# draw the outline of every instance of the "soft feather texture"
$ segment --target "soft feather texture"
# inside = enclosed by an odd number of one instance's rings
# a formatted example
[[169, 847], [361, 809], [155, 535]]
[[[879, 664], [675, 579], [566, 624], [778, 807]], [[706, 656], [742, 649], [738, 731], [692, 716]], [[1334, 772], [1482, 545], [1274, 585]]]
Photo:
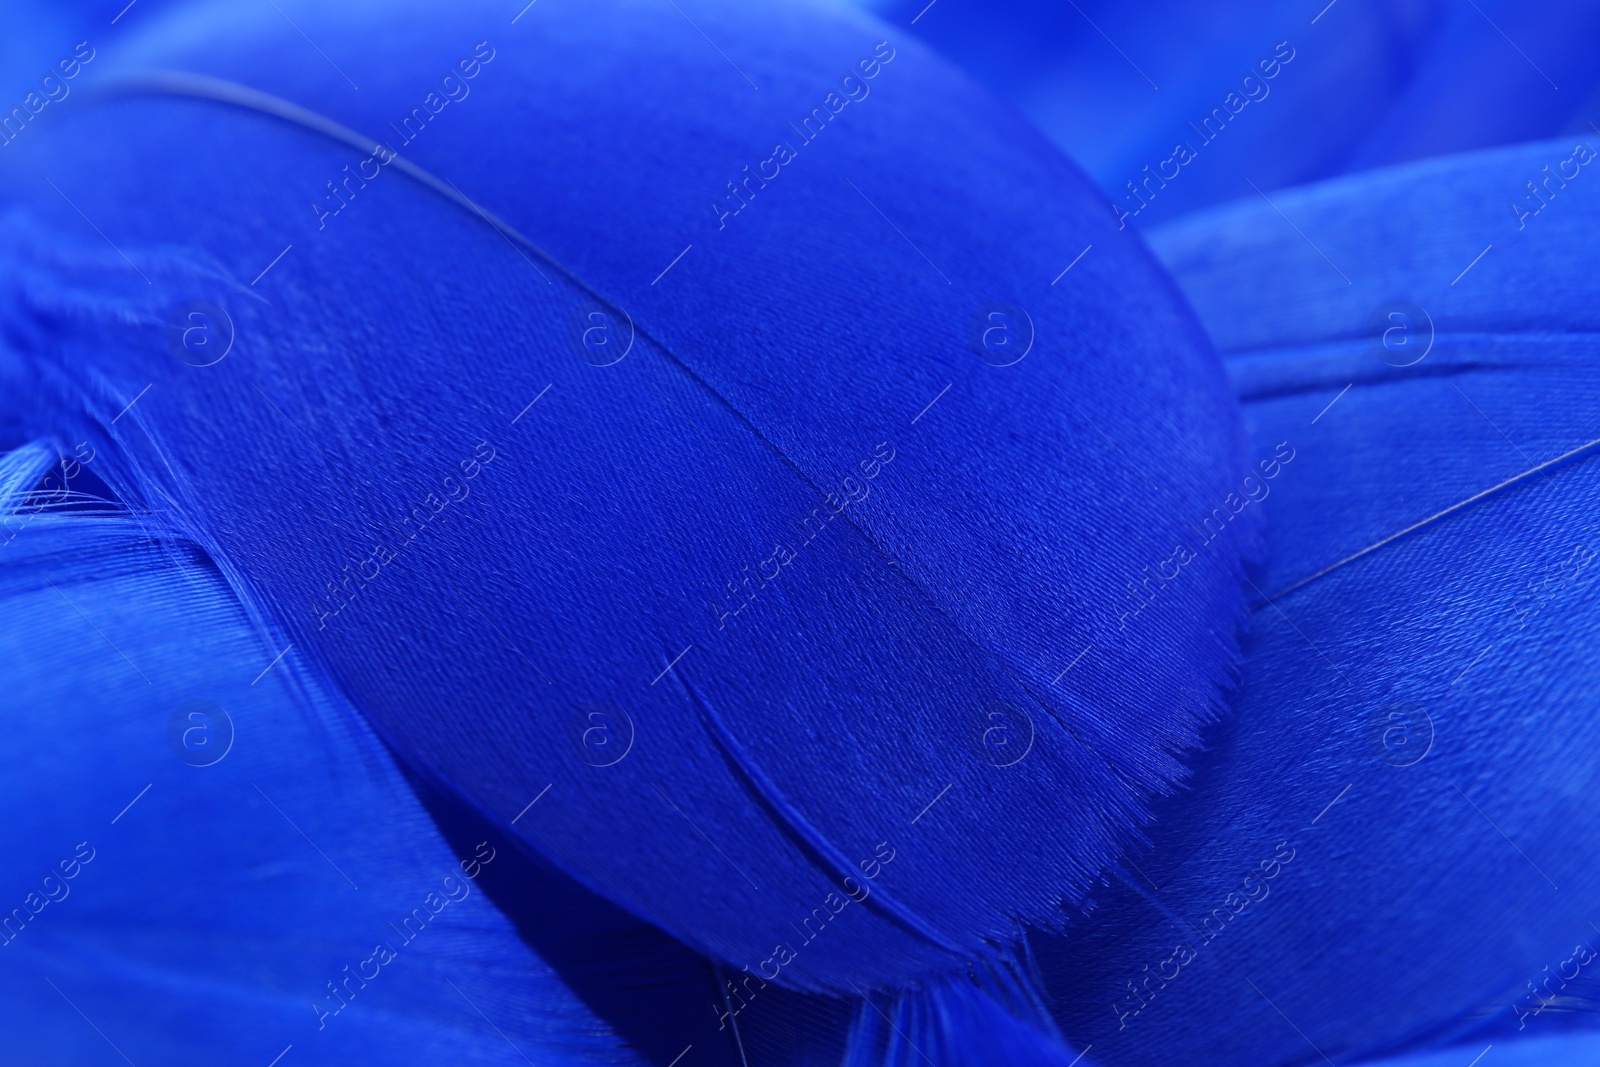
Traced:
[[[110, 1045], [136, 1063], [268, 1062], [292, 1044], [294, 1062], [539, 1064], [665, 1064], [692, 1042], [707, 1062], [738, 1063], [735, 1048], [703, 1006], [717, 991], [710, 964], [526, 858], [500, 833], [444, 804], [445, 837], [369, 729], [315, 681], [293, 649], [277, 661], [218, 574], [189, 546], [155, 540], [129, 515], [65, 515], [49, 509], [8, 513], [0, 567], [0, 643], [9, 712], [0, 723], [8, 759], [0, 847], [7, 859], [2, 986], [13, 1023], [0, 1032], [0, 1058], [9, 1063], [120, 1062]], [[173, 715], [197, 699], [226, 711], [234, 737], [214, 763], [200, 767], [178, 758], [170, 736]], [[182, 722], [197, 763], [224, 734], [214, 717]], [[48, 477], [55, 451], [41, 446], [0, 462], [32, 460], [34, 478]], [[530, 905], [539, 918], [529, 943], [518, 934]], [[377, 942], [395, 953], [385, 964], [372, 963]], [[595, 954], [597, 941], [627, 951]]]
[[[1177, 581], [1151, 579], [1190, 527], [1235, 492], [1244, 469], [1235, 405], [1204, 336], [1140, 243], [1116, 226], [1073, 168], [1005, 109], [875, 23], [803, 5], [751, 13], [721, 2], [686, 10], [619, 2], [539, 5], [513, 24], [498, 4], [291, 8], [326, 60], [271, 9], [208, 5], [145, 36], [120, 69], [176, 68], [231, 80], [378, 137], [427, 109], [405, 157], [441, 177], [433, 190], [392, 164], [363, 184], [362, 153], [235, 90], [117, 96], [76, 107], [7, 161], [3, 191], [28, 206], [7, 227], [4, 386], [30, 431], [85, 435], [102, 447], [106, 480], [205, 547], [251, 606], [286, 632], [407, 760], [504, 827], [546, 788], [540, 815], [510, 828], [582, 881], [744, 974], [839, 993], [932, 977], [1015, 936], [1018, 918], [1052, 927], [1175, 780], [1233, 662], [1241, 563], [1254, 541], [1254, 510], [1202, 540]], [[196, 298], [226, 307], [237, 332], [223, 361], [199, 368], [168, 353], [164, 324]], [[780, 137], [798, 154], [731, 219], [709, 206]], [[1024, 359], [980, 342], [996, 300], [1024, 305], [1036, 336]], [[622, 306], [638, 329], [625, 360], [601, 368], [582, 331]], [[844, 106], [845, 78], [877, 55], [870, 95]], [[840, 112], [811, 144], [790, 130], [815, 108]]]
[[[922, 38], [1022, 110], [1090, 173], [1109, 198], [1135, 214], [1132, 225], [1152, 226], [1205, 206], [1254, 194], [1248, 182], [1266, 190], [1437, 155], [1586, 131], [1600, 92], [1600, 67], [1592, 60], [1592, 43], [1600, 32], [1600, 7], [1557, 0], [1208, 0], [1160, 0], [1132, 5], [1109, 0], [1010, 0], [1002, 5], [980, 0], [891, 0], [863, 4]], [[1169, 163], [1180, 140], [1196, 150], [1192, 160]], [[1280, 41], [1293, 58], [1285, 66], [1274, 57]], [[1200, 125], [1220, 107], [1225, 115], [1203, 131]]]
[[1031, 959], [1023, 958], [993, 962], [915, 989], [861, 998], [855, 1007], [855, 1019], [840, 1067], [914, 1067], [918, 1063], [955, 1067], [979, 1067], [991, 1064], [1027, 1064], [1036, 1067], [1094, 1067], [1081, 1051], [1073, 1050], [1062, 1038], [1039, 995]]
[[1580, 1033], [1502, 1038], [1489, 1042], [1480, 1041], [1375, 1061], [1364, 1061], [1359, 1067], [1474, 1067], [1474, 1057], [1484, 1057], [1480, 1062], [1486, 1066], [1491, 1055], [1496, 1067], [1588, 1067], [1600, 1059], [1600, 1034]]
[[[1531, 1038], [1555, 1023], [1534, 1010], [1581, 967], [1574, 945], [1596, 945], [1593, 904], [1600, 889], [1600, 841], [1588, 799], [1600, 785], [1596, 581], [1600, 579], [1600, 379], [1594, 372], [1600, 315], [1593, 284], [1600, 209], [1586, 169], [1519, 230], [1507, 196], [1575, 149], [1564, 140], [1430, 162], [1305, 189], [1276, 201], [1286, 219], [1260, 202], [1243, 202], [1161, 231], [1155, 242], [1223, 349], [1260, 449], [1287, 440], [1296, 452], [1268, 499], [1269, 554], [1235, 717], [1198, 764], [1194, 792], [1171, 809], [1156, 848], [1120, 882], [1080, 937], [1038, 946], [1062, 1025], [1110, 1064], [1335, 1062], [1496, 1024]], [[1426, 308], [1435, 333], [1430, 351], [1420, 321], [1385, 360], [1370, 337], [1372, 311], [1395, 298]], [[1479, 495], [1548, 462], [1553, 465], [1485, 496]]]

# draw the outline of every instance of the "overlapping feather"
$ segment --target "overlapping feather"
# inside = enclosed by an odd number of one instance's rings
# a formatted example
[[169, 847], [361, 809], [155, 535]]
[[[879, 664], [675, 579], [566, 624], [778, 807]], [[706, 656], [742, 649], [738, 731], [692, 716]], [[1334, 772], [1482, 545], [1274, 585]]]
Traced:
[[1260, 448], [1289, 441], [1296, 455], [1267, 498], [1269, 547], [1236, 715], [1199, 763], [1194, 792], [1167, 812], [1157, 849], [1139, 860], [1077, 941], [1040, 946], [1063, 1028], [1088, 1040], [1107, 1064], [1339, 1061], [1491, 1027], [1530, 1037], [1555, 1024], [1540, 1017], [1598, 943], [1592, 906], [1600, 887], [1600, 842], [1587, 806], [1600, 781], [1593, 694], [1600, 680], [1596, 604], [1600, 429], [1592, 234], [1600, 218], [1581, 172], [1520, 229], [1509, 199], [1547, 164], [1572, 156], [1577, 138], [1444, 159], [1312, 187], [1267, 204], [1244, 202], [1161, 231], [1155, 242], [1223, 349]]
[[[55, 504], [56, 449], [38, 446], [9, 454], [4, 465], [47, 485], [23, 510], [7, 507], [0, 570], [0, 658], [6, 665], [4, 856], [8, 858], [0, 976], [12, 1021], [0, 1034], [0, 1058], [13, 1063], [169, 1062], [337, 1061], [598, 1064], [664, 1063], [693, 1041], [708, 1062], [737, 1062], [735, 1050], [700, 1005], [718, 986], [709, 964], [526, 858], [499, 831], [437, 799], [431, 815], [368, 728], [316, 681], [293, 649], [276, 660], [217, 573], [191, 546], [151, 538], [147, 524], [123, 513], [61, 512]], [[591, 952], [597, 941], [628, 948], [615, 956]], [[524, 942], [518, 926], [537, 914], [537, 933]]]

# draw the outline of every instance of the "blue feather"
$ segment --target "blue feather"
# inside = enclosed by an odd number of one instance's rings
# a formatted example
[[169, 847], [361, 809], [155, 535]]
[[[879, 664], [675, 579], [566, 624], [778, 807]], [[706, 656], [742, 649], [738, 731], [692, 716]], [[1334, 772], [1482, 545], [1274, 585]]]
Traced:
[[[666, 1062], [628, 1051], [618, 1032], [643, 1027], [661, 1044], [690, 1031], [686, 999], [673, 1011], [632, 998], [631, 1017], [613, 1029], [489, 901], [507, 885], [541, 888], [546, 942], [563, 927], [621, 934], [630, 922], [548, 874], [530, 879], [529, 864], [498, 832], [478, 825], [448, 844], [391, 759], [349, 709], [317, 684], [294, 649], [275, 659], [218, 575], [190, 546], [154, 540], [134, 517], [7, 511], [0, 583], [0, 661], [6, 662], [6, 811], [0, 846], [7, 860], [0, 981], [14, 1021], [0, 1033], [0, 1058], [10, 1063], [103, 1062], [118, 1050], [136, 1062], [266, 1062], [292, 1044], [296, 1062], [466, 1062], [592, 1064]], [[706, 964], [678, 948], [681, 961], [636, 933], [629, 961], [638, 990], [652, 987], [651, 969], [672, 968], [665, 985], [715, 987]], [[42, 453], [27, 448], [0, 463], [9, 469]], [[46, 477], [57, 459], [47, 448], [34, 473]], [[374, 943], [390, 946], [390, 959], [375, 964]]]
[[1306, 3], [1295, 0], [1161, 0], [1133, 5], [1107, 0], [1012, 0], [999, 4], [984, 0], [879, 0], [862, 4], [921, 37], [1020, 109], [1091, 174], [1105, 194], [1139, 226], [1156, 225], [1208, 205], [1253, 194], [1249, 182], [1267, 190], [1436, 155], [1548, 137], [1585, 127], [1600, 80], [1590, 44], [1600, 32], [1600, 8], [1554, 0], [1345, 0]]
[[1074, 1051], [1063, 1040], [1038, 993], [1038, 980], [1025, 953], [1020, 959], [992, 962], [911, 990], [901, 990], [885, 996], [869, 995], [861, 997], [841, 1067], [905, 1067], [933, 1063], [946, 1067], [979, 1067], [990, 1064], [1027, 1064], [1042, 1067], [1094, 1067], [1082, 1051]]
[[599, 893], [726, 965], [732, 979], [841, 994], [931, 980], [1004, 953], [1025, 920], [1053, 928], [1175, 784], [1232, 668], [1256, 511], [1224, 518], [1181, 563], [1173, 545], [1238, 488], [1246, 464], [1236, 404], [1203, 333], [1140, 241], [1118, 228], [1080, 174], [1012, 114], [881, 23], [808, 5], [753, 11], [722, 1], [686, 7], [621, 1], [530, 9], [513, 23], [500, 4], [288, 6], [321, 55], [272, 6], [201, 5], [128, 45], [112, 83], [5, 161], [0, 190], [20, 204], [5, 250], [6, 391], [27, 430], [93, 440], [113, 489], [205, 548], [259, 620], [270, 620], [417, 771]]
[[1476, 1067], [1474, 1057], [1483, 1057], [1479, 1062], [1486, 1066], [1491, 1055], [1496, 1067], [1587, 1067], [1600, 1059], [1600, 1034], [1578, 1032], [1554, 1035], [1514, 1037], [1487, 1042], [1474, 1042], [1374, 1061], [1364, 1061], [1359, 1067]]
[[[1600, 839], [1587, 800], [1600, 785], [1593, 695], [1600, 680], [1595, 582], [1600, 579], [1600, 379], [1595, 374], [1597, 311], [1593, 285], [1600, 200], [1584, 194], [1590, 175], [1594, 141], [1578, 138], [1448, 158], [1343, 180], [1212, 211], [1158, 232], [1155, 242], [1222, 348], [1261, 452], [1286, 441], [1294, 456], [1269, 486], [1269, 545], [1236, 713], [1198, 764], [1193, 793], [1167, 811], [1155, 849], [1112, 889], [1082, 935], [1038, 945], [1062, 1026], [1111, 1064], [1336, 1062], [1463, 1036], [1490, 1025], [1531, 1038], [1556, 1026], [1545, 1009], [1595, 958], [1592, 903], [1600, 889]], [[1510, 200], [1546, 167], [1574, 175], [1529, 218]]]

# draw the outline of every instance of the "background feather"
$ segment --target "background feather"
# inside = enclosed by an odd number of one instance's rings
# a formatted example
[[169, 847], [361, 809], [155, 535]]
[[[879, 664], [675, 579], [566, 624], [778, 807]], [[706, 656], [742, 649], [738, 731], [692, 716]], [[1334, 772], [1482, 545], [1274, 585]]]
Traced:
[[1600, 674], [1594, 589], [1600, 437], [1592, 238], [1600, 213], [1586, 168], [1520, 228], [1510, 202], [1575, 148], [1561, 140], [1440, 160], [1311, 187], [1266, 204], [1246, 201], [1162, 230], [1155, 241], [1226, 355], [1260, 450], [1287, 441], [1296, 454], [1267, 499], [1270, 550], [1236, 712], [1199, 764], [1193, 793], [1167, 813], [1158, 845], [1106, 894], [1104, 907], [1076, 940], [1038, 945], [1064, 1029], [1084, 1038], [1107, 1064], [1333, 1062], [1497, 1025], [1533, 1038], [1554, 1025], [1539, 1006], [1586, 966], [1600, 885], [1600, 841], [1586, 807], [1600, 777], [1593, 696]]
[[[995, 6], [970, 0], [942, 0], [937, 7], [915, 0], [863, 3], [929, 43], [1016, 106], [1089, 172], [1113, 203], [1136, 214], [1135, 226], [1155, 226], [1203, 206], [1253, 194], [1249, 182], [1268, 190], [1411, 160], [1581, 131], [1600, 100], [1600, 74], [1587, 57], [1587, 44], [1600, 30], [1600, 15], [1589, 7], [1550, 0], [1457, 3], [1452, 0], [1343, 0], [1315, 3], [1252, 0], [1206, 3], [1171, 0], [1134, 6], [1088, 0], [1064, 5], [1027, 0]], [[1171, 164], [1177, 142], [1189, 143], [1196, 155]]]
[[[994, 4], [972, 0], [883, 0], [863, 4], [937, 48], [1022, 111], [1091, 174], [1104, 193], [1145, 228], [1202, 207], [1272, 189], [1427, 157], [1584, 131], [1600, 104], [1600, 71], [1589, 58], [1589, 43], [1600, 30], [1600, 10], [1555, 0], [1343, 0], [1306, 4], [1293, 0], [1162, 1], [1133, 5], [1091, 0], [1062, 4], [1031, 0]], [[1196, 158], [1171, 162], [1177, 142], [1189, 143]], [[1198, 127], [1218, 108], [1226, 109], [1206, 130]]]

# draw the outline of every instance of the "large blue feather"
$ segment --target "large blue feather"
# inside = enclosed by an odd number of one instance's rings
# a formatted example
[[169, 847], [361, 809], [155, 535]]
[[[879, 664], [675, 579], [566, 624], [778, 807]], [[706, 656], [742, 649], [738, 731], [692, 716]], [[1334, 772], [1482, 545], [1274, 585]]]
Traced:
[[1593, 237], [1600, 219], [1592, 162], [1564, 168], [1578, 174], [1519, 229], [1511, 198], [1574, 154], [1575, 141], [1555, 141], [1435, 161], [1312, 187], [1273, 200], [1240, 203], [1162, 230], [1156, 243], [1224, 350], [1260, 449], [1288, 441], [1296, 454], [1268, 499], [1269, 551], [1236, 715], [1200, 763], [1193, 793], [1173, 807], [1153, 854], [1138, 858], [1078, 939], [1040, 946], [1063, 1026], [1111, 1064], [1334, 1062], [1490, 1025], [1531, 1036], [1556, 1026], [1543, 1008], [1592, 959], [1600, 842], [1589, 800], [1600, 783], [1593, 695], [1600, 682], [1600, 618], [1593, 593], [1600, 576], [1600, 412]]
[[[204, 545], [252, 605], [327, 674], [402, 755], [505, 827], [539, 794], [542, 817], [511, 828], [586, 884], [757, 981], [840, 992], [934, 976], [1015, 936], [1019, 918], [1053, 926], [1175, 781], [1230, 669], [1256, 510], [1234, 507], [1245, 465], [1233, 400], [1202, 332], [1140, 243], [1118, 228], [1076, 171], [1009, 112], [878, 23], [805, 5], [752, 12], [722, 1], [685, 8], [620, 1], [508, 11], [491, 3], [287, 7], [323, 55], [274, 10], [210, 4], [144, 37], [120, 70], [179, 69], [65, 113], [9, 163], [0, 183], [23, 203], [6, 254], [7, 386], [29, 428], [94, 439], [110, 483]], [[194, 299], [225, 307], [236, 332], [225, 359], [175, 358]], [[711, 203], [782, 137], [799, 153], [736, 215]], [[407, 120], [424, 130], [374, 179], [345, 129], [398, 140]], [[624, 307], [637, 333], [620, 363], [585, 330], [627, 331]], [[1174, 546], [1213, 513], [1216, 527], [1180, 565]], [[807, 116], [830, 127], [809, 144], [787, 126]]]

